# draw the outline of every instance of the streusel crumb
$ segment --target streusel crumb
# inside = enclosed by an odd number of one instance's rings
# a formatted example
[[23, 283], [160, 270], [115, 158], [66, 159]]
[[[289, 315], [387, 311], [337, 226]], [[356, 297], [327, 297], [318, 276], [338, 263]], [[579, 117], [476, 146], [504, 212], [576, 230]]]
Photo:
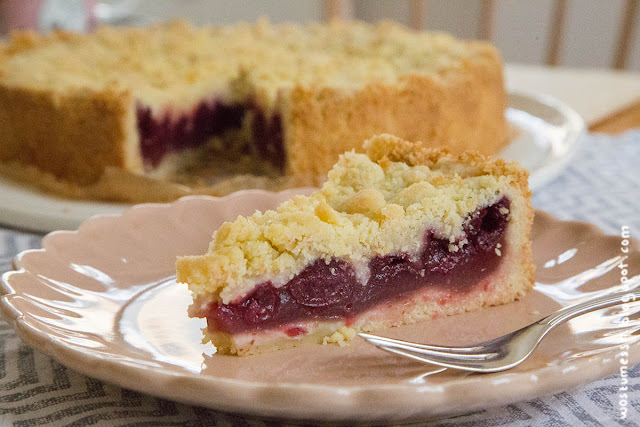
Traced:
[[356, 332], [354, 329], [347, 327], [342, 327], [331, 335], [323, 338], [323, 345], [330, 344], [337, 344], [342, 347], [347, 345], [349, 341], [350, 341], [356, 336]]

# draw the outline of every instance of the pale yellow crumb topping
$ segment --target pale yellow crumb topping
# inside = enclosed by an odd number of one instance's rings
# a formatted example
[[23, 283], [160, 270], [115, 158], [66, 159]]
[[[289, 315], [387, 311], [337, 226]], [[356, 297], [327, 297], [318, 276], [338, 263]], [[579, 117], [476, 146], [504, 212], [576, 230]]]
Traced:
[[356, 330], [348, 327], [343, 327], [338, 330], [329, 336], [324, 337], [322, 343], [323, 345], [332, 344], [337, 344], [342, 347], [346, 346], [356, 335]]
[[357, 22], [336, 22], [326, 25], [317, 24], [295, 25], [291, 24], [271, 25], [266, 21], [222, 27], [197, 27], [178, 21], [146, 28], [101, 28], [89, 35], [61, 33], [46, 36], [19, 32], [0, 48], [0, 81], [7, 85], [58, 91], [114, 89], [133, 92], [135, 98], [155, 108], [160, 108], [166, 104], [189, 106], [207, 96], [235, 98], [248, 96], [248, 86], [265, 102], [275, 102], [278, 91], [297, 85], [323, 85], [352, 87], [373, 81], [394, 82], [408, 74], [427, 74], [436, 76], [439, 71], [463, 65], [464, 58], [495, 54], [495, 49], [487, 43], [459, 41], [445, 34], [415, 32], [395, 24], [383, 23], [374, 25]]
[[[398, 252], [418, 253], [426, 230], [431, 229], [440, 238], [450, 239], [452, 252], [457, 250], [462, 235], [464, 218], [477, 209], [492, 204], [508, 192], [520, 175], [486, 173], [475, 164], [456, 164], [453, 157], [440, 152], [440, 160], [431, 166], [423, 165], [411, 166], [403, 162], [388, 161], [387, 157], [374, 162], [367, 154], [348, 152], [341, 156], [321, 190], [308, 197], [299, 196], [272, 210], [224, 223], [214, 235], [207, 254], [200, 257], [186, 257], [178, 260], [178, 280], [187, 283], [198, 301], [198, 294], [206, 301], [219, 296], [225, 304], [244, 295], [260, 282], [270, 280], [277, 286], [285, 283], [311, 262], [322, 259], [328, 262], [333, 258], [343, 259], [358, 266], [375, 256]], [[394, 136], [377, 136], [365, 144], [371, 157], [389, 142], [394, 143]]]

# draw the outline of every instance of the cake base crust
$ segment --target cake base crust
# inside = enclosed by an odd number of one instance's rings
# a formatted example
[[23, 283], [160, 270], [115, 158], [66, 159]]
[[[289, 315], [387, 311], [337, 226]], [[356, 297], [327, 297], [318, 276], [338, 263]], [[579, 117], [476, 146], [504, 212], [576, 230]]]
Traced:
[[0, 162], [11, 161], [34, 166], [59, 178], [81, 185], [89, 184], [98, 180], [107, 167], [115, 167], [136, 173], [143, 171], [135, 120], [135, 107], [132, 94], [128, 91], [109, 90], [97, 91], [76, 90], [69, 93], [4, 86], [0, 83]]

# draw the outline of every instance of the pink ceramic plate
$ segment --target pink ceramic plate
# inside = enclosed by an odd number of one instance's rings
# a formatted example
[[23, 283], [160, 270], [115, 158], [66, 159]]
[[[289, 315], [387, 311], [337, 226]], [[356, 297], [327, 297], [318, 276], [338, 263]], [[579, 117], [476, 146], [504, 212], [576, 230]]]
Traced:
[[[618, 372], [621, 365], [616, 356], [624, 343], [632, 346], [629, 366], [640, 361], [639, 326], [640, 303], [590, 314], [564, 325], [550, 335], [526, 362], [511, 371], [493, 374], [473, 374], [437, 369], [383, 352], [357, 339], [348, 347], [314, 345], [257, 356], [242, 358], [215, 355], [212, 348], [200, 343], [203, 321], [186, 317], [190, 296], [184, 286], [174, 283], [175, 256], [205, 252], [212, 233], [223, 221], [271, 207], [294, 195], [294, 190], [280, 193], [245, 191], [222, 198], [189, 197], [168, 205], [141, 205], [128, 210], [122, 215], [90, 218], [76, 232], [54, 232], [43, 239], [43, 249], [23, 252], [14, 260], [17, 271], [4, 274], [1, 310], [25, 342], [77, 371], [124, 387], [175, 400], [243, 414], [291, 419], [388, 422], [423, 420], [508, 403], [570, 388]], [[524, 300], [505, 306], [383, 331], [383, 335], [437, 344], [460, 345], [493, 338], [523, 326], [567, 304], [620, 285], [621, 236], [606, 236], [589, 224], [559, 221], [544, 213], [537, 212], [533, 234], [538, 286]], [[637, 244], [632, 242], [625, 273], [629, 278], [640, 273], [640, 252]], [[632, 318], [625, 329], [620, 324], [623, 315]]]

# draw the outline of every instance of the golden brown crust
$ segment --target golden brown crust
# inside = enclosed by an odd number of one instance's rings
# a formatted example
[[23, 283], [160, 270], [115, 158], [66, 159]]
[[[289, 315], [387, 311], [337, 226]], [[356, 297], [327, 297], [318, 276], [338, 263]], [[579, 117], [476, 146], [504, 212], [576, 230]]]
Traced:
[[106, 167], [111, 166], [133, 171], [142, 171], [142, 165], [135, 128], [135, 118], [134, 103], [130, 93], [113, 91], [78, 91], [64, 94], [51, 91], [29, 89], [18, 87], [0, 86], [0, 161], [18, 161], [24, 164], [33, 165], [58, 177], [83, 184], [95, 183]]
[[70, 34], [65, 32], [57, 30], [52, 32], [48, 35], [44, 35], [40, 33], [30, 30], [26, 30], [22, 31], [15, 31], [11, 32], [7, 41], [0, 44], [0, 54], [7, 57], [39, 47], [46, 46], [46, 44], [55, 42], [63, 39], [59, 38], [64, 34]]
[[472, 150], [456, 153], [451, 151], [448, 147], [438, 148], [433, 148], [419, 141], [415, 142], [404, 140], [394, 135], [380, 135], [368, 140], [363, 147], [369, 158], [383, 166], [392, 162], [402, 162], [411, 166], [422, 165], [432, 168], [448, 169], [463, 166], [465, 173], [478, 176], [484, 174], [509, 176], [513, 182], [526, 197], [530, 198], [531, 194], [528, 184], [529, 172], [516, 162], [488, 157], [484, 154]]
[[498, 153], [508, 142], [505, 116], [506, 96], [503, 82], [501, 61], [496, 49], [485, 49], [482, 55], [465, 60], [463, 68], [455, 68], [435, 76], [417, 75], [405, 75], [398, 84], [372, 83], [358, 90], [326, 87], [297, 87], [283, 97], [282, 115], [288, 161], [287, 173], [321, 175], [327, 172], [335, 162], [339, 154], [353, 149], [360, 150], [362, 141], [380, 133], [389, 133], [411, 141], [420, 141], [423, 146], [434, 148], [445, 148], [458, 153], [471, 150], [487, 155]]

